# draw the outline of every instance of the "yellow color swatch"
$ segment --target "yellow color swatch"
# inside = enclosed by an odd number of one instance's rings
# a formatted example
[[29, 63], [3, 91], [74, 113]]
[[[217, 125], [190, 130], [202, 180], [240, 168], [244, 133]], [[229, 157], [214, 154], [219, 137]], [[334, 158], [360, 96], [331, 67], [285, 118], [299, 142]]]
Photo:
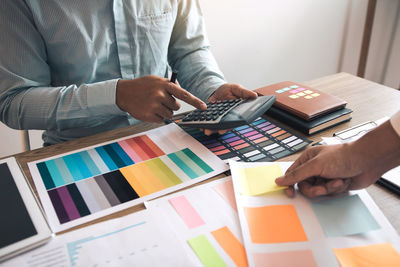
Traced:
[[283, 175], [283, 172], [278, 164], [274, 164], [268, 165], [248, 168], [238, 168], [239, 180], [238, 178], [240, 189], [240, 195], [246, 195], [251, 196], [264, 194], [270, 192], [280, 190], [287, 187], [276, 186], [275, 179]]
[[348, 266], [352, 267], [359, 266], [367, 267], [384, 266], [400, 266], [400, 255], [393, 246], [389, 243], [381, 243], [383, 244], [378, 244], [363, 246], [347, 248], [337, 249], [333, 249], [334, 252], [341, 266]]

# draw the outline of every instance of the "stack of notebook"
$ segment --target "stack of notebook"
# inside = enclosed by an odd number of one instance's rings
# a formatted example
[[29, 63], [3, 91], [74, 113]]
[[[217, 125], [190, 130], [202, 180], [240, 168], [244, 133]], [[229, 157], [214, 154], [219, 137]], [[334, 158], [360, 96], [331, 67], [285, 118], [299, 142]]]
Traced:
[[349, 121], [351, 117], [352, 110], [346, 107], [347, 102], [340, 98], [307, 86], [288, 81], [286, 81], [264, 87], [254, 90], [261, 95], [276, 95], [276, 101], [274, 105], [266, 114], [274, 118], [287, 124], [300, 131], [310, 135], [344, 122]]

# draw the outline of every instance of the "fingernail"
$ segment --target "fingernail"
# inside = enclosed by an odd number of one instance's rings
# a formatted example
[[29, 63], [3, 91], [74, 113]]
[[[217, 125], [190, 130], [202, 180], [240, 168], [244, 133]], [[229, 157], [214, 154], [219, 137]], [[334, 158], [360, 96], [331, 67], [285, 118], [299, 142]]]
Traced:
[[321, 189], [323, 188], [319, 188], [315, 190], [315, 194], [316, 196], [320, 196], [325, 194], [325, 190]]
[[278, 184], [282, 182], [283, 180], [283, 178], [277, 178], [275, 181], [276, 184]]

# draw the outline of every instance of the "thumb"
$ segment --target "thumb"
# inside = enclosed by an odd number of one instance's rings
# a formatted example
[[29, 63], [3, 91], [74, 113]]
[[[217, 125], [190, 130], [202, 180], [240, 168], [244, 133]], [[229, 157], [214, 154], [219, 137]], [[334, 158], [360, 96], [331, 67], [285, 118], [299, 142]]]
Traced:
[[290, 186], [300, 182], [314, 176], [318, 176], [319, 174], [318, 169], [316, 168], [318, 165], [315, 160], [311, 160], [307, 162], [290, 171], [288, 171], [285, 175], [280, 177], [275, 180], [276, 184], [280, 186]]

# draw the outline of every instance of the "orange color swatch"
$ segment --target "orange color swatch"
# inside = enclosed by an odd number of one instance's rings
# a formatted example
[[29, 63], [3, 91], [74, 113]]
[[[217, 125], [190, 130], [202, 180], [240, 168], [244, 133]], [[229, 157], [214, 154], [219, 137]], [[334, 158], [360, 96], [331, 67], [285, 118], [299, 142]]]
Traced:
[[384, 266], [400, 266], [400, 255], [393, 246], [389, 243], [381, 243], [383, 244], [378, 244], [363, 246], [353, 247], [349, 248], [333, 249], [334, 252], [341, 266], [348, 266], [352, 267], [359, 266], [367, 267]]
[[254, 207], [244, 207], [244, 211], [249, 229], [252, 242], [260, 244], [271, 243], [296, 242], [300, 242], [308, 240], [296, 211], [294, 205], [272, 205], [274, 206]]
[[219, 244], [231, 258], [234, 261], [235, 265], [239, 267], [243, 266], [244, 267], [248, 266], [246, 253], [245, 249], [243, 245], [233, 234], [229, 229], [227, 226], [221, 228], [211, 232], [212, 234]]

